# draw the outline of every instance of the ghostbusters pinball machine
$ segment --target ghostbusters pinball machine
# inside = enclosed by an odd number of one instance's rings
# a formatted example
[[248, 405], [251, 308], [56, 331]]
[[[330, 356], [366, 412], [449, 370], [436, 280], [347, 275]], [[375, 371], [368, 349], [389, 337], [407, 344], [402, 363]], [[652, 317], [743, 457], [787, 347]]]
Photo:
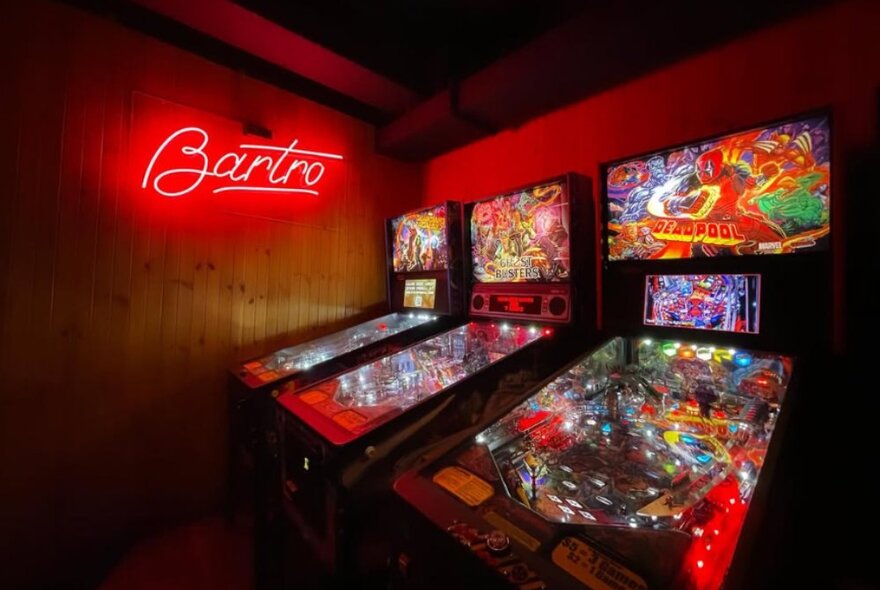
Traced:
[[[830, 270], [827, 249], [829, 194], [829, 123], [826, 116], [809, 116], [604, 167], [606, 238], [604, 318], [608, 339], [545, 382], [511, 412], [433, 464], [406, 473], [395, 482], [395, 491], [409, 508], [407, 536], [398, 540], [398, 587], [443, 587], [462, 582], [500, 588], [552, 588], [709, 590], [758, 587], [749, 568], [759, 538], [768, 531], [768, 501], [802, 367], [794, 356], [761, 349], [804, 352], [804, 343], [828, 334], [803, 325], [801, 309], [820, 309], [831, 301], [820, 289], [798, 302], [800, 280]], [[751, 221], [740, 225], [740, 217], [714, 216], [701, 156], [712, 152], [711, 161], [747, 189], [733, 206]], [[761, 202], [784, 203], [789, 197], [799, 200], [789, 208], [760, 207]], [[752, 228], [762, 217], [771, 230]], [[746, 256], [763, 252], [793, 256]], [[790, 152], [773, 148], [784, 142]]]
[[360, 580], [376, 571], [385, 575], [388, 551], [382, 551], [388, 519], [395, 517], [386, 510], [392, 479], [421, 448], [444, 449], [465, 429], [478, 429], [520, 401], [525, 392], [578, 352], [567, 339], [573, 322], [588, 323], [596, 312], [575, 307], [573, 301], [591, 301], [588, 295], [575, 298], [581, 280], [581, 265], [593, 234], [589, 213], [579, 215], [584, 224], [572, 223], [572, 215], [589, 197], [586, 179], [569, 174], [465, 206], [470, 232], [471, 283], [469, 322], [305, 389], [284, 388], [278, 397], [282, 450], [284, 508], [295, 534], [304, 541], [330, 580]]

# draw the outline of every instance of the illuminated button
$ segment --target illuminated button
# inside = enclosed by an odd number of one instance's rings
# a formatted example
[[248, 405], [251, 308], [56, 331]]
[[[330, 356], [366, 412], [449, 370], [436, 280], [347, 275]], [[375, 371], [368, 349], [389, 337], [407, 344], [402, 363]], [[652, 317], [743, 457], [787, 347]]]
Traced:
[[564, 314], [567, 309], [567, 301], [560, 297], [553, 297], [549, 303], [549, 310], [552, 315], [558, 316]]
[[503, 553], [509, 549], [510, 541], [506, 534], [499, 530], [494, 530], [489, 533], [486, 539], [486, 545], [490, 552], [497, 554]]
[[752, 356], [749, 354], [744, 352], [734, 353], [733, 359], [736, 366], [745, 367], [749, 366], [752, 362]]

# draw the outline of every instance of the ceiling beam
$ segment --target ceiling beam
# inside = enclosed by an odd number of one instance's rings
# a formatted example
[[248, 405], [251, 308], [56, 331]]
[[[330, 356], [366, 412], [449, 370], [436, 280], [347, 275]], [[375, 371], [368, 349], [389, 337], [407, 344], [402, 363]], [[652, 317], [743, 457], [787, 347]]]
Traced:
[[512, 128], [536, 117], [666, 66], [690, 55], [697, 54], [734, 38], [828, 2], [830, 0], [802, 0], [795, 8], [784, 3], [777, 5], [759, 0], [743, 0], [725, 18], [712, 20], [713, 26], [705, 26], [706, 14], [698, 0], [683, 0], [677, 4], [649, 3], [634, 13], [628, 3], [607, 3], [584, 11], [511, 53], [453, 85], [454, 92], [442, 91], [377, 129], [377, 149], [383, 154], [406, 160], [421, 160], [439, 155], [497, 131]]
[[132, 0], [133, 3], [227, 44], [389, 115], [400, 114], [417, 103], [420, 97], [413, 91], [325, 48], [275, 23], [228, 0]]

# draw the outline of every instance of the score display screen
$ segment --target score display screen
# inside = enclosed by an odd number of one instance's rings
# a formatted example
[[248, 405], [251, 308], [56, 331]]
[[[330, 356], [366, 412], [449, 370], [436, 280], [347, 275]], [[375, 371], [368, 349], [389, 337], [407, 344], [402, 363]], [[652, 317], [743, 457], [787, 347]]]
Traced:
[[483, 283], [564, 282], [570, 278], [570, 219], [568, 185], [562, 181], [503, 195], [474, 204], [470, 217], [471, 251], [474, 280]]
[[610, 261], [711, 257], [718, 256], [784, 254], [825, 250], [829, 244], [831, 199], [830, 158], [830, 125], [828, 116], [808, 116], [659, 152], [608, 166], [605, 180], [608, 257]]
[[436, 287], [436, 279], [409, 279], [405, 281], [403, 306], [409, 308], [434, 309], [435, 305]]
[[698, 275], [647, 275], [646, 280], [644, 320], [645, 325], [757, 334], [759, 329], [760, 297], [760, 274], [702, 274]]
[[393, 242], [393, 272], [409, 272], [446, 270], [448, 266], [447, 208], [445, 204], [423, 210], [408, 213], [393, 219], [391, 223]]
[[538, 295], [520, 296], [522, 295], [498, 295], [492, 294], [489, 298], [489, 311], [497, 313], [513, 313], [529, 315], [540, 315], [542, 306], [542, 297]]

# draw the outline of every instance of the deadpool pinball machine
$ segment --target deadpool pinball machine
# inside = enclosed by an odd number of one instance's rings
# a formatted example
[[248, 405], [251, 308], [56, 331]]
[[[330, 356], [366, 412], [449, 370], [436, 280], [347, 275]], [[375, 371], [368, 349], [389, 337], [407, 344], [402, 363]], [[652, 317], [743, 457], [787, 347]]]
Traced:
[[524, 393], [580, 351], [569, 338], [575, 324], [579, 335], [590, 330], [596, 311], [575, 302], [593, 303], [592, 290], [581, 285], [594, 272], [581, 267], [594, 260], [591, 241], [595, 239], [587, 178], [567, 174], [464, 206], [469, 236], [470, 311], [464, 324], [307, 388], [284, 387], [277, 399], [282, 455], [283, 505], [294, 535], [305, 544], [330, 581], [363, 581], [372, 575], [387, 576], [387, 522], [395, 517], [388, 509], [393, 478], [427, 449], [437, 453], [475, 432], [522, 400]]
[[825, 283], [816, 277], [831, 270], [828, 249], [830, 190], [829, 118], [818, 113], [603, 166], [604, 236], [603, 317], [606, 340], [535, 388], [518, 407], [439, 459], [403, 474], [393, 485], [404, 509], [395, 549], [395, 588], [441, 588], [453, 584], [531, 590], [549, 588], [710, 590], [760, 587], [750, 570], [761, 536], [773, 537], [767, 517], [769, 497], [802, 370], [801, 353], [831, 334], [828, 325], [804, 324], [806, 313], [819, 320], [832, 299], [823, 288], [804, 296], [801, 285]]

